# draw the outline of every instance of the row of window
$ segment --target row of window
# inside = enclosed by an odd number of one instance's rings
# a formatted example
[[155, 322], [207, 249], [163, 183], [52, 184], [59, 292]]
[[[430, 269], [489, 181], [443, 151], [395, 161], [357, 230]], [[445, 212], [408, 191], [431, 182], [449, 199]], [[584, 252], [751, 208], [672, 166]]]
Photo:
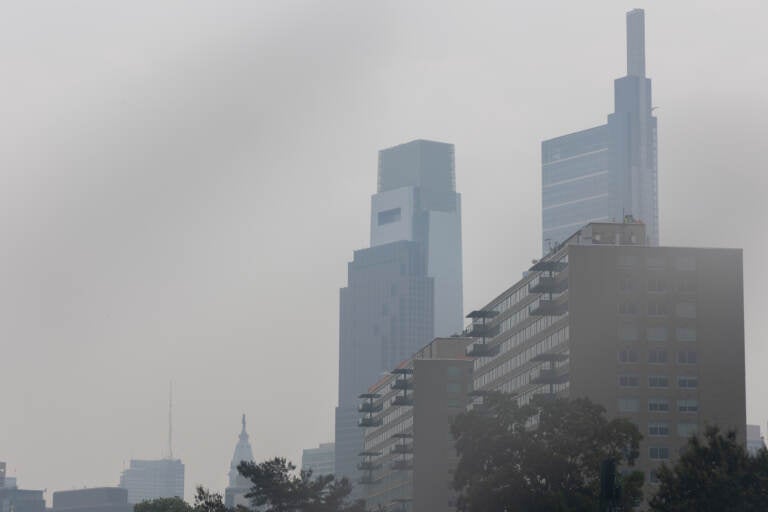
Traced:
[[[670, 378], [671, 377], [662, 375], [656, 375], [652, 376], [648, 376], [648, 388], [669, 388]], [[696, 389], [698, 386], [698, 376], [677, 376], [677, 387], [681, 389]], [[636, 375], [618, 375], [618, 382], [620, 387], [640, 387], [640, 377]]]
[[[669, 329], [665, 326], [651, 326], [646, 328], [645, 333], [645, 337], [647, 341], [660, 342], [668, 340], [669, 334]], [[638, 326], [631, 324], [625, 324], [618, 327], [618, 336], [621, 341], [638, 341], [640, 337], [640, 332]], [[691, 327], [677, 327], [675, 330], [675, 337], [677, 341], [686, 342], [696, 341], [697, 337], [696, 329]]]
[[[670, 435], [670, 424], [667, 422], [649, 422], [647, 432], [649, 437], [665, 437]], [[698, 424], [690, 422], [677, 423], [677, 436], [686, 438], [690, 437], [698, 432]]]
[[[647, 352], [647, 362], [651, 364], [665, 364], [669, 362], [667, 350], [661, 349], [652, 349]], [[617, 358], [620, 363], [630, 364], [639, 362], [638, 351], [633, 349], [624, 349], [617, 352]], [[698, 357], [696, 351], [679, 351], [677, 354], [677, 364], [684, 365], [692, 365], [698, 363]]]
[[[671, 286], [667, 279], [655, 277], [647, 279], [647, 284], [646, 291], [653, 293], [663, 293], [675, 290], [681, 293], [695, 293], [697, 290], [697, 282], [692, 279], [681, 279], [676, 282], [676, 286]], [[618, 287], [620, 292], [632, 292], [636, 287], [636, 282], [632, 277], [624, 276], [619, 279]]]
[[[666, 398], [649, 398], [647, 401], [647, 408], [649, 412], [660, 413], [670, 412], [671, 404], [670, 400]], [[636, 397], [629, 397], [627, 398], [619, 398], [618, 403], [618, 408], [620, 412], [639, 412], [640, 406], [640, 399]], [[681, 413], [697, 413], [699, 409], [699, 404], [697, 399], [681, 399], [676, 401], [677, 411]]]
[[[675, 304], [675, 316], [682, 318], [696, 318], [696, 304], [691, 302], [683, 302]], [[660, 301], [652, 301], [647, 304], [647, 316], [669, 316], [668, 303]], [[638, 305], [630, 301], [624, 301], [617, 304], [617, 310], [620, 315], [636, 315], [638, 311]]]
[[[672, 264], [672, 268], [679, 271], [695, 271], [697, 267], [697, 263], [695, 258], [691, 256], [681, 256], [674, 257]], [[638, 265], [639, 261], [639, 255], [627, 252], [623, 254], [618, 254], [617, 267], [634, 267]], [[669, 262], [665, 256], [653, 256], [649, 255], [645, 260], [645, 264], [647, 268], [663, 269], [669, 267]]]

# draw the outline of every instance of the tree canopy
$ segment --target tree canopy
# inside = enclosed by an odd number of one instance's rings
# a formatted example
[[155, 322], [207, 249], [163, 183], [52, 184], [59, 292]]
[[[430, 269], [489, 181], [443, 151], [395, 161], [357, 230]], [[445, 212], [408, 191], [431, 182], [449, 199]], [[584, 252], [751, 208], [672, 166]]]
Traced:
[[[603, 461], [611, 459], [625, 469], [636, 461], [641, 435], [636, 426], [626, 419], [607, 420], [604, 408], [586, 399], [568, 400], [542, 396], [521, 408], [511, 395], [498, 393], [485, 396], [482, 406], [458, 416], [452, 427], [459, 459], [454, 481], [455, 488], [459, 491], [459, 509], [466, 512], [543, 510], [564, 512], [593, 511], [598, 509], [600, 497], [600, 468]], [[622, 489], [618, 510], [629, 510], [642, 499], [642, 472], [632, 471], [616, 477]]]
[[345, 478], [338, 480], [332, 475], [320, 475], [315, 477], [311, 471], [302, 471], [297, 475], [293, 473], [296, 467], [285, 459], [279, 457], [260, 463], [242, 461], [237, 470], [252, 483], [251, 491], [246, 495], [258, 509], [264, 512], [365, 512], [363, 501], [349, 502], [349, 496], [352, 490], [350, 482]]
[[180, 497], [175, 497], [171, 498], [160, 498], [143, 501], [134, 505], [134, 512], [193, 512], [193, 508]]
[[650, 502], [651, 509], [657, 512], [678, 512], [694, 510], [698, 512], [754, 512], [768, 510], [768, 453], [764, 448], [754, 456], [750, 456], [738, 441], [734, 432], [730, 431], [723, 435], [717, 427], [708, 427], [702, 438], [695, 436], [690, 439], [684, 451], [673, 466], [664, 465], [657, 471], [659, 490]]

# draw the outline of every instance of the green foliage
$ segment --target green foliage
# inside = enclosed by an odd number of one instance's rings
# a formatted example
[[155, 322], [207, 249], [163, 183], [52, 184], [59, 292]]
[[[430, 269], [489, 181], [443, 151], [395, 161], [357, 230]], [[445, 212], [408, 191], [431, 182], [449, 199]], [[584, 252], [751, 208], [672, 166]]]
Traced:
[[174, 497], [172, 498], [159, 498], [151, 500], [147, 500], [134, 505], [134, 512], [193, 512], [193, 508], [180, 497]]
[[657, 512], [680, 512], [684, 511], [711, 512], [754, 512], [768, 510], [768, 453], [764, 448], [755, 456], [749, 456], [743, 446], [737, 442], [735, 433], [731, 431], [723, 435], [717, 427], [707, 427], [702, 440], [697, 436], [691, 437], [684, 452], [673, 466], [663, 465], [657, 472], [659, 487], [657, 494], [650, 502], [651, 509]]
[[229, 509], [225, 506], [221, 494], [211, 492], [201, 486], [197, 486], [194, 505], [194, 512], [228, 512]]
[[[458, 416], [452, 427], [459, 459], [454, 481], [455, 488], [460, 492], [459, 509], [466, 512], [505, 511], [549, 511], [570, 512], [599, 510], [600, 462], [611, 457], [621, 466], [631, 466], [637, 457], [641, 436], [636, 426], [625, 419], [606, 420], [604, 408], [585, 399], [569, 401], [542, 396], [523, 408], [509, 395], [499, 393], [486, 396], [482, 407]], [[613, 510], [629, 510], [642, 499], [643, 474], [637, 471], [618, 477], [622, 490], [621, 504]]]
[[365, 512], [364, 504], [360, 501], [349, 504], [348, 499], [352, 489], [348, 479], [336, 480], [333, 475], [321, 475], [314, 478], [311, 471], [301, 471], [298, 476], [294, 474], [295, 466], [284, 458], [276, 458], [258, 464], [251, 462], [241, 462], [237, 470], [253, 484], [251, 491], [245, 496], [251, 499], [254, 506], [265, 512]]

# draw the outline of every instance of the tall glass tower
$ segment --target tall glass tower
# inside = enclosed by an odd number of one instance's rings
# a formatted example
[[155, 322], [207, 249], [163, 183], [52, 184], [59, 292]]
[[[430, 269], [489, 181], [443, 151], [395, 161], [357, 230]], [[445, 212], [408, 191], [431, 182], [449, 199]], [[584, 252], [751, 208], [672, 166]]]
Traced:
[[606, 124], [542, 142], [542, 199], [543, 249], [545, 253], [589, 222], [602, 221], [621, 221], [625, 216], [630, 215], [646, 224], [647, 244], [656, 246], [659, 242], [657, 167], [657, 119], [652, 115], [651, 80], [646, 77], [645, 58], [644, 10], [636, 9], [627, 13], [627, 75], [614, 81], [615, 109], [608, 117]]
[[449, 336], [462, 330], [463, 304], [460, 197], [455, 190], [454, 146], [421, 139], [380, 151], [378, 170], [378, 191], [372, 198], [370, 247], [355, 251], [353, 260], [348, 266], [348, 284], [340, 293], [339, 401], [336, 411], [335, 468], [338, 476], [354, 477], [362, 442], [362, 431], [357, 426], [359, 396], [377, 381], [380, 375], [391, 370], [436, 336]]

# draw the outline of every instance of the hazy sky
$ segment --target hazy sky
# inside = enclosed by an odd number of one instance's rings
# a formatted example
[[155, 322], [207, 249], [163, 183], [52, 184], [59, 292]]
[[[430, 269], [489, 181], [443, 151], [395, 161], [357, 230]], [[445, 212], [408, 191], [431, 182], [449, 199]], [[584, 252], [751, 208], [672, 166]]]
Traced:
[[744, 248], [748, 421], [767, 421], [768, 255], [766, 136], [768, 129], [767, 2], [761, 1], [412, 1], [152, 1], [111, 2], [93, 1], [4, 2], [0, 10], [0, 349], [0, 456], [23, 487], [55, 489], [115, 484], [129, 458], [156, 458], [166, 453], [168, 381], [175, 382], [175, 453], [186, 463], [188, 496], [196, 483], [222, 490], [244, 411], [257, 459], [283, 454], [299, 462], [301, 449], [332, 439], [337, 380], [338, 289], [346, 284], [346, 262], [368, 242], [370, 194], [375, 193], [377, 150], [419, 137], [456, 144], [457, 186], [463, 197], [465, 308], [479, 307], [513, 283], [540, 250], [540, 140], [603, 123], [613, 104], [613, 79], [625, 74], [625, 12], [636, 6], [646, 8], [647, 67], [658, 108], [660, 215], [662, 244]]

